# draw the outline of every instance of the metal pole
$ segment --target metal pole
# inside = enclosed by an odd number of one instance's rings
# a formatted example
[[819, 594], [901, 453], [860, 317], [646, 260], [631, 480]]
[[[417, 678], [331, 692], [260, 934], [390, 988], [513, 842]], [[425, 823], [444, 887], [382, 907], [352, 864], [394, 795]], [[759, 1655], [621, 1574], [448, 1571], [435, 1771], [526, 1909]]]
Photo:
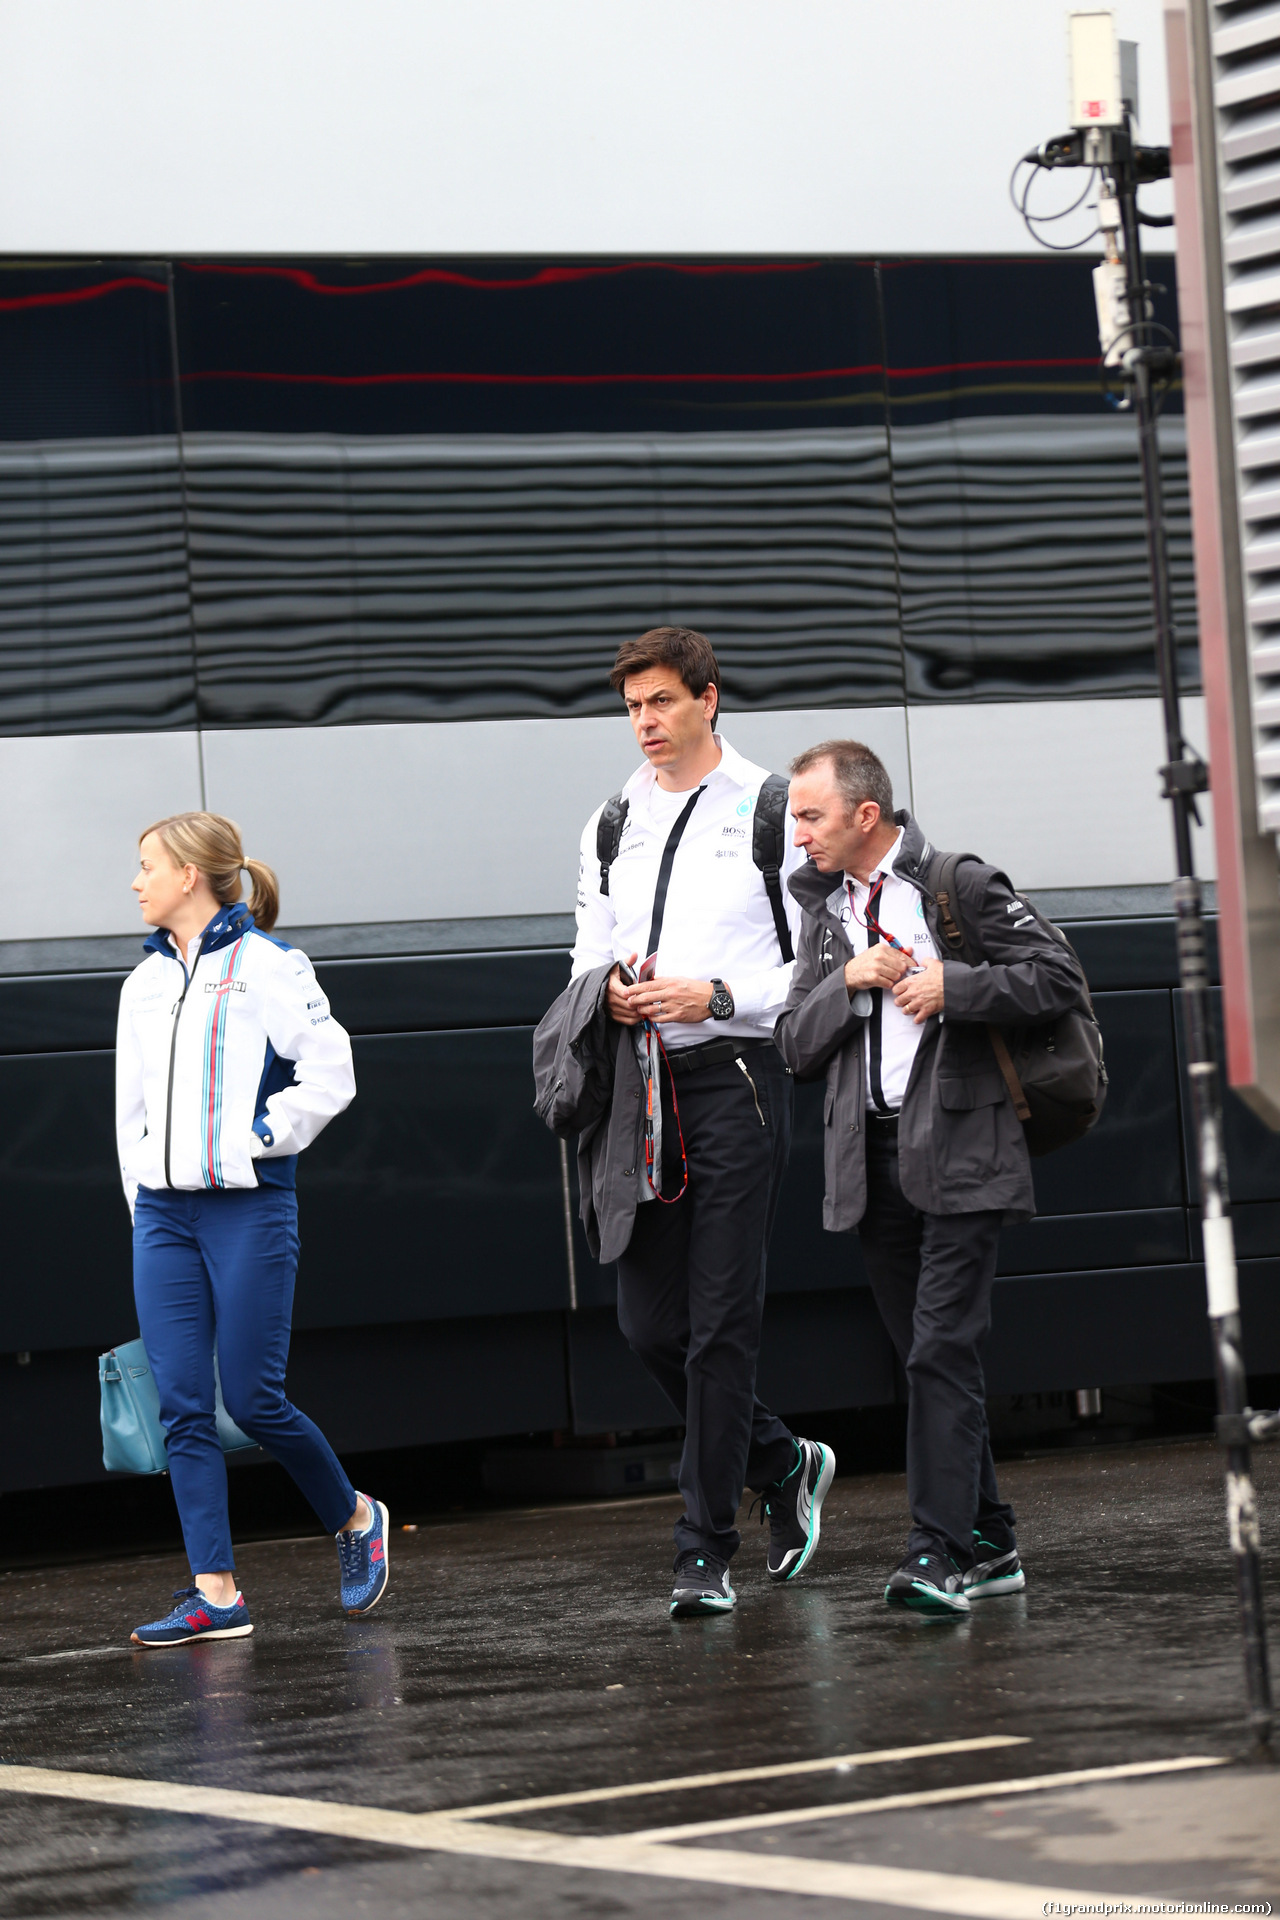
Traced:
[[1218, 1404], [1217, 1435], [1226, 1452], [1227, 1517], [1240, 1612], [1250, 1727], [1260, 1747], [1269, 1747], [1273, 1718], [1261, 1576], [1260, 1541], [1254, 1488], [1234, 1246], [1227, 1181], [1219, 1073], [1211, 1021], [1202, 890], [1195, 875], [1191, 825], [1196, 818], [1195, 795], [1209, 784], [1202, 761], [1187, 752], [1181, 725], [1177, 640], [1173, 617], [1153, 374], [1173, 371], [1170, 349], [1158, 345], [1147, 319], [1149, 293], [1143, 266], [1137, 204], [1138, 171], [1129, 125], [1116, 135], [1111, 174], [1122, 214], [1131, 345], [1123, 357], [1137, 423], [1156, 636], [1156, 655], [1166, 733], [1167, 763], [1163, 768], [1164, 792], [1172, 804], [1178, 877], [1173, 888], [1192, 1115], [1200, 1186], [1208, 1310], [1214, 1346]]

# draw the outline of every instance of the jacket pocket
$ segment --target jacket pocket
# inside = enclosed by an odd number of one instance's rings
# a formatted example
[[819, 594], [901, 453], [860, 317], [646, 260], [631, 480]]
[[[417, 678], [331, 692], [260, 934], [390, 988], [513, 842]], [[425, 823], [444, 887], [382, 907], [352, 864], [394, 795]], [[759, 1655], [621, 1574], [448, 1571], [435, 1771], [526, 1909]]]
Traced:
[[834, 1087], [828, 1084], [825, 1090], [824, 1101], [824, 1126], [831, 1127], [836, 1096]]
[[984, 1073], [958, 1078], [940, 1076], [937, 1083], [940, 1105], [948, 1111], [966, 1111], [999, 1103], [1005, 1097], [1006, 1089], [1004, 1079], [996, 1072]]

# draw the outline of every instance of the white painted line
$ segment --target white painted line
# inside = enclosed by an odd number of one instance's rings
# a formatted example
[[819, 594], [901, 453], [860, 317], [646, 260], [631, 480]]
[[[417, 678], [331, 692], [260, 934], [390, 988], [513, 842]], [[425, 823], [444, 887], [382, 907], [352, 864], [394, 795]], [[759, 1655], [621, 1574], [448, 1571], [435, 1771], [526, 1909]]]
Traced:
[[1225, 1757], [1193, 1756], [1159, 1761], [1130, 1763], [1000, 1781], [905, 1793], [813, 1807], [727, 1818], [638, 1831], [632, 1838], [659, 1843], [861, 1815], [1040, 1791], [1102, 1781], [1148, 1776], [1228, 1765]]
[[819, 1759], [686, 1776], [530, 1798], [489, 1803], [448, 1810], [449, 1818], [470, 1820], [545, 1809], [581, 1805], [658, 1794], [848, 1769], [926, 1757], [988, 1750], [1029, 1743], [1026, 1737], [993, 1735], [931, 1744], [841, 1754]]
[[417, 1815], [377, 1808], [111, 1776], [0, 1765], [0, 1791], [237, 1822], [470, 1857], [724, 1885], [871, 1902], [975, 1920], [1028, 1920], [1050, 1903], [1079, 1907], [1147, 1901], [1151, 1896], [1130, 1892], [1121, 1896], [1100, 1889], [1076, 1890], [881, 1866], [735, 1852], [716, 1848], [684, 1849], [623, 1837], [574, 1836], [464, 1821], [442, 1814]]

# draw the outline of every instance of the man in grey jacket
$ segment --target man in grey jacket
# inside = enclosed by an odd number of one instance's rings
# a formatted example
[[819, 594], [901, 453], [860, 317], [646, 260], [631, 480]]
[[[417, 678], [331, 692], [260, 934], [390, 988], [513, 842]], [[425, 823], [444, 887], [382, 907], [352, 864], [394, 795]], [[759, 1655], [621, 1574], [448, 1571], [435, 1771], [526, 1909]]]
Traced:
[[894, 812], [889, 775], [876, 755], [856, 741], [829, 741], [807, 751], [791, 764], [790, 807], [808, 863], [788, 883], [804, 914], [795, 972], [774, 1036], [797, 1078], [826, 1074], [824, 1226], [833, 1233], [857, 1229], [874, 1296], [905, 1370], [909, 1392], [907, 1460], [911, 1524], [906, 1556], [885, 1587], [888, 1602], [930, 1612], [968, 1612], [971, 1599], [1023, 1588], [1013, 1510], [999, 1498], [987, 1431], [982, 1363], [1001, 1224], [1035, 1214], [1027, 1144], [990, 1042], [989, 1025], [1023, 1026], [1050, 1020], [1077, 1004], [1083, 983], [1073, 956], [1048, 934], [1002, 873], [973, 859], [959, 863], [955, 882], [960, 918], [983, 962], [972, 966], [939, 956], [946, 949], [927, 878], [935, 852], [907, 811]]

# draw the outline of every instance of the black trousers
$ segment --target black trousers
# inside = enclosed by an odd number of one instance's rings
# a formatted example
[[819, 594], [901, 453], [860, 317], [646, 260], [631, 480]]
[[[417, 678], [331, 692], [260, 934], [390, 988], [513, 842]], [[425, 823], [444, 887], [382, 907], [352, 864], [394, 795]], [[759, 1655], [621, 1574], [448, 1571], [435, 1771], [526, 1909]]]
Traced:
[[974, 1561], [973, 1530], [1002, 1549], [1013, 1545], [1014, 1510], [999, 1498], [987, 1427], [982, 1354], [990, 1324], [990, 1307], [1002, 1214], [998, 1211], [940, 1215], [920, 1213], [903, 1195], [899, 1176], [896, 1126], [867, 1117], [868, 1206], [857, 1231], [876, 1303], [904, 1368], [908, 1386], [907, 1478], [911, 1520], [907, 1553], [943, 1550], [964, 1570]]
[[796, 1457], [791, 1431], [754, 1397], [765, 1285], [766, 1252], [790, 1145], [794, 1085], [774, 1047], [761, 1045], [743, 1055], [751, 1078], [732, 1060], [677, 1078], [673, 1104], [669, 1074], [663, 1067], [663, 1193], [674, 1196], [681, 1188], [680, 1131], [688, 1161], [688, 1188], [672, 1205], [653, 1197], [639, 1206], [631, 1242], [618, 1264], [618, 1322], [631, 1347], [670, 1400], [686, 1430], [679, 1482], [686, 1509], [674, 1528], [677, 1554], [693, 1547], [729, 1560], [741, 1542], [735, 1521], [745, 1483], [757, 1489], [790, 1472]]

